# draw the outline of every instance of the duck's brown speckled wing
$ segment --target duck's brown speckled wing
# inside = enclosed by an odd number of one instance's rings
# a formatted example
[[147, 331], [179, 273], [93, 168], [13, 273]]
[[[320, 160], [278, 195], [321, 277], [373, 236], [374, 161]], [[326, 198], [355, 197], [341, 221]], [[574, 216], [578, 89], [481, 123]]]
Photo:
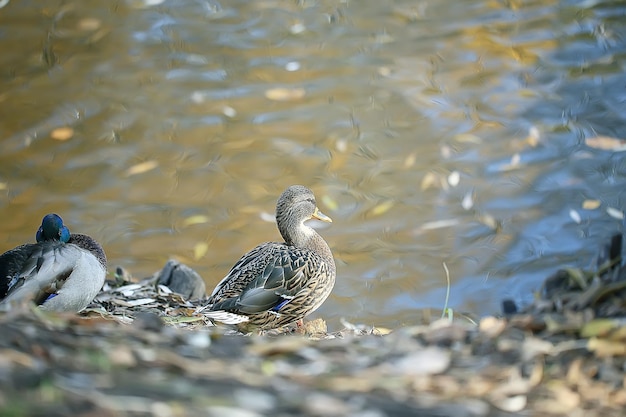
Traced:
[[[209, 301], [213, 304], [210, 310], [223, 310], [238, 314], [251, 315], [268, 312], [278, 312], [301, 292], [309, 289], [311, 283], [309, 277], [315, 277], [324, 266], [325, 262], [321, 256], [309, 250], [272, 242], [261, 245], [246, 254], [231, 270], [225, 278], [219, 285]], [[308, 306], [303, 306], [303, 310], [308, 311]]]
[[223, 279], [216, 285], [209, 299], [209, 303], [214, 303], [224, 299], [238, 296], [256, 276], [259, 272], [259, 264], [265, 260], [269, 256], [271, 256], [271, 246], [280, 244], [275, 242], [268, 242], [263, 244], [259, 245], [242, 256]]

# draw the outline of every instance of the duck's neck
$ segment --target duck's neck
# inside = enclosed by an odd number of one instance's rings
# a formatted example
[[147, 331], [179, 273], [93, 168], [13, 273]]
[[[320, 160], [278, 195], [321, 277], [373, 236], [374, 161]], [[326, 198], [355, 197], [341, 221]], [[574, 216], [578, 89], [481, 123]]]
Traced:
[[321, 256], [334, 268], [334, 259], [330, 248], [324, 239], [312, 228], [302, 223], [301, 223], [300, 227], [295, 227], [284, 230], [283, 228], [279, 227], [280, 232], [284, 239], [286, 244], [300, 248], [310, 250]]
[[279, 226], [279, 230], [283, 238], [288, 245], [297, 247], [302, 248], [308, 248], [312, 242], [318, 239], [322, 239], [316, 231], [302, 222], [296, 227], [292, 227], [284, 228]]

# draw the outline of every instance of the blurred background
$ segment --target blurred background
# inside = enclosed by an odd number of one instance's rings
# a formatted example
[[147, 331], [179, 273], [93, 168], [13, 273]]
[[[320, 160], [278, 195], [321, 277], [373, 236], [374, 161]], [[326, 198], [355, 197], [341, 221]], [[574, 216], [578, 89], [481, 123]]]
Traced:
[[314, 316], [327, 318], [331, 329], [339, 328], [339, 319], [379, 326], [411, 325], [419, 308], [444, 308], [447, 264], [451, 283], [449, 306], [456, 310], [480, 315], [498, 312], [503, 297], [527, 304], [546, 276], [563, 266], [590, 267], [599, 246], [615, 231], [622, 231], [626, 183], [626, 31], [624, 2], [594, 0], [334, 1], [92, 0], [0, 1], [0, 7], [0, 252], [33, 240], [44, 213], [60, 213], [71, 231], [90, 234], [105, 246], [111, 272], [120, 264], [139, 278], [153, 274], [172, 256], [197, 270], [211, 289], [243, 253], [261, 242], [281, 239], [272, 221], [277, 197], [290, 184], [304, 184], [315, 191], [319, 207], [335, 221], [330, 225], [314, 224], [334, 251], [339, 276], [333, 294]]

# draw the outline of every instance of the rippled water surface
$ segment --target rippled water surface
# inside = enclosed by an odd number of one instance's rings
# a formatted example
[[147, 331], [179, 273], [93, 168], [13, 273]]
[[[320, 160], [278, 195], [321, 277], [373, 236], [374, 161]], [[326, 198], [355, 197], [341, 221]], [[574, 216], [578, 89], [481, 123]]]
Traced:
[[172, 256], [194, 267], [212, 288], [244, 251], [263, 241], [280, 239], [272, 219], [276, 197], [290, 184], [301, 183], [315, 190], [319, 205], [335, 222], [318, 228], [334, 250], [339, 277], [333, 295], [316, 314], [337, 328], [340, 316], [355, 322], [391, 326], [410, 324], [417, 308], [443, 308], [446, 288], [445, 262], [451, 275], [450, 307], [478, 315], [498, 311], [502, 297], [527, 303], [543, 278], [562, 265], [589, 266], [599, 244], [622, 227], [626, 185], [626, 154], [585, 146], [585, 138], [626, 138], [626, 5], [617, 1], [439, 1], [109, 1], [11, 1], [0, 10], [0, 137], [3, 143], [0, 158], [0, 251], [31, 240], [45, 212], [59, 212], [72, 231], [91, 234], [104, 245], [111, 266], [120, 265], [143, 277], [159, 269]]

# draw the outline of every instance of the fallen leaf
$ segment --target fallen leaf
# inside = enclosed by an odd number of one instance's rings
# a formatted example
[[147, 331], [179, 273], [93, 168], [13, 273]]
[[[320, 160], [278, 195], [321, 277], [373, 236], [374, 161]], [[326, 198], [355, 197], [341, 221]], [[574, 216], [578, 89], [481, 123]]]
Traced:
[[306, 93], [305, 88], [274, 88], [265, 91], [265, 97], [270, 100], [277, 101], [291, 101], [300, 99], [304, 97]]
[[381, 215], [388, 211], [390, 209], [395, 205], [394, 201], [391, 200], [387, 200], [377, 205], [372, 209], [371, 209], [370, 213], [375, 216]]
[[567, 371], [565, 380], [569, 385], [580, 384], [581, 380], [587, 379], [582, 369], [583, 363], [582, 358], [577, 358], [572, 362]]
[[529, 131], [528, 135], [525, 140], [532, 147], [536, 147], [539, 143], [540, 139], [540, 135], [539, 130], [535, 127], [534, 126], [529, 129]]
[[454, 171], [450, 173], [448, 177], [448, 184], [454, 187], [458, 186], [460, 182], [460, 174], [458, 171]]
[[127, 169], [127, 170], [125, 174], [126, 176], [130, 176], [139, 174], [147, 172], [154, 169], [158, 166], [158, 162], [154, 160], [149, 160], [151, 161], [146, 161], [135, 165]]
[[317, 319], [309, 321], [305, 321], [303, 324], [305, 334], [311, 334], [309, 335], [319, 334], [323, 334], [327, 333], [327, 325], [325, 321], [321, 318], [317, 318]]
[[480, 144], [484, 141], [479, 137], [473, 134], [470, 134], [464, 133], [462, 134], [458, 134], [454, 136], [454, 140], [460, 143], [467, 143]]
[[592, 351], [599, 357], [605, 357], [622, 356], [626, 355], [626, 344], [620, 341], [615, 341], [605, 340], [594, 337], [588, 340], [587, 346], [588, 350]]
[[478, 220], [486, 226], [493, 230], [498, 231], [500, 227], [500, 223], [491, 215], [487, 213], [484, 213], [479, 216]]
[[63, 127], [55, 129], [50, 134], [51, 138], [60, 141], [64, 141], [69, 139], [73, 137], [74, 131], [71, 127]]
[[539, 409], [544, 413], [551, 414], [570, 415], [580, 404], [580, 395], [561, 383], [553, 384], [546, 387], [552, 397], [538, 401], [537, 408]]
[[306, 29], [305, 25], [301, 22], [295, 22], [295, 23], [291, 25], [289, 29], [290, 33], [295, 34], [299, 34], [305, 31]]
[[466, 210], [470, 210], [473, 207], [474, 203], [474, 196], [473, 191], [468, 191], [465, 195], [463, 199], [461, 204], [462, 208]]
[[588, 338], [598, 336], [603, 336], [609, 334], [613, 329], [617, 328], [622, 324], [619, 320], [611, 319], [596, 319], [586, 323], [585, 323], [580, 331], [580, 336], [584, 338]]
[[131, 284], [124, 286], [115, 289], [111, 292], [116, 292], [121, 293], [125, 296], [128, 297], [132, 295], [137, 290], [142, 288], [142, 284]]
[[166, 286], [161, 284], [160, 283], [157, 287], [159, 294], [160, 295], [166, 294], [171, 294], [174, 292]]
[[622, 139], [604, 136], [599, 136], [591, 138], [585, 138], [585, 144], [590, 147], [596, 149], [618, 152], [626, 150], [626, 140]]
[[228, 106], [224, 106], [222, 109], [223, 114], [228, 117], [231, 118], [235, 117], [237, 115], [237, 111], [232, 107]]
[[194, 247], [194, 260], [198, 260], [205, 256], [208, 251], [209, 245], [205, 242], [198, 242]]
[[157, 302], [155, 301], [157, 300], [150, 298], [141, 298], [143, 299], [130, 300], [112, 299], [111, 301], [115, 304], [117, 304], [126, 307], [132, 307], [149, 304]]
[[416, 161], [416, 155], [415, 153], [411, 153], [405, 158], [404, 163], [404, 167], [407, 168], [413, 167]]
[[492, 404], [496, 407], [503, 411], [511, 413], [516, 413], [522, 411], [526, 407], [527, 401], [527, 395], [515, 395], [513, 396], [495, 398], [491, 399]]
[[193, 225], [206, 223], [209, 221], [209, 217], [204, 215], [195, 215], [185, 218], [183, 221], [183, 226], [186, 227]]
[[582, 208], [586, 210], [590, 210], [597, 209], [601, 204], [602, 203], [598, 200], [593, 200], [587, 199], [589, 200], [585, 200], [582, 205]]
[[420, 228], [417, 230], [433, 230], [455, 226], [460, 223], [459, 219], [443, 219], [445, 220], [441, 220], [429, 222], [422, 224]]
[[480, 320], [479, 327], [480, 332], [486, 335], [491, 338], [497, 337], [503, 332], [506, 327], [507, 320], [501, 319], [491, 316], [484, 318]]
[[166, 317], [162, 317], [163, 322], [167, 324], [191, 323], [203, 320], [203, 317], [199, 316], [164, 316]]
[[80, 30], [89, 31], [94, 31], [100, 28], [102, 24], [100, 20], [95, 18], [84, 18], [79, 21], [78, 25], [77, 25]]
[[423, 191], [439, 183], [437, 177], [434, 173], [430, 172], [424, 176], [424, 177], [421, 182], [421, 186], [420, 187], [422, 191]]
[[375, 335], [383, 336], [392, 333], [392, 329], [387, 328], [383, 327], [373, 327], [371, 333]]
[[450, 365], [451, 361], [451, 356], [450, 352], [440, 348], [434, 347], [428, 347], [409, 354], [393, 362], [393, 369], [394, 373], [398, 374], [414, 376], [423, 375], [431, 375], [443, 373]]
[[612, 207], [608, 207], [606, 210], [607, 214], [612, 217], [619, 220], [623, 220], [624, 218], [624, 212], [618, 209]]
[[551, 342], [534, 337], [531, 336], [526, 338], [523, 342], [521, 347], [523, 360], [527, 361], [537, 356], [542, 355], [546, 355], [551, 353], [554, 347]]
[[329, 210], [334, 211], [338, 209], [338, 205], [336, 201], [331, 198], [330, 196], [325, 194], [325, 195], [322, 196], [322, 201], [325, 206], [329, 208]]

